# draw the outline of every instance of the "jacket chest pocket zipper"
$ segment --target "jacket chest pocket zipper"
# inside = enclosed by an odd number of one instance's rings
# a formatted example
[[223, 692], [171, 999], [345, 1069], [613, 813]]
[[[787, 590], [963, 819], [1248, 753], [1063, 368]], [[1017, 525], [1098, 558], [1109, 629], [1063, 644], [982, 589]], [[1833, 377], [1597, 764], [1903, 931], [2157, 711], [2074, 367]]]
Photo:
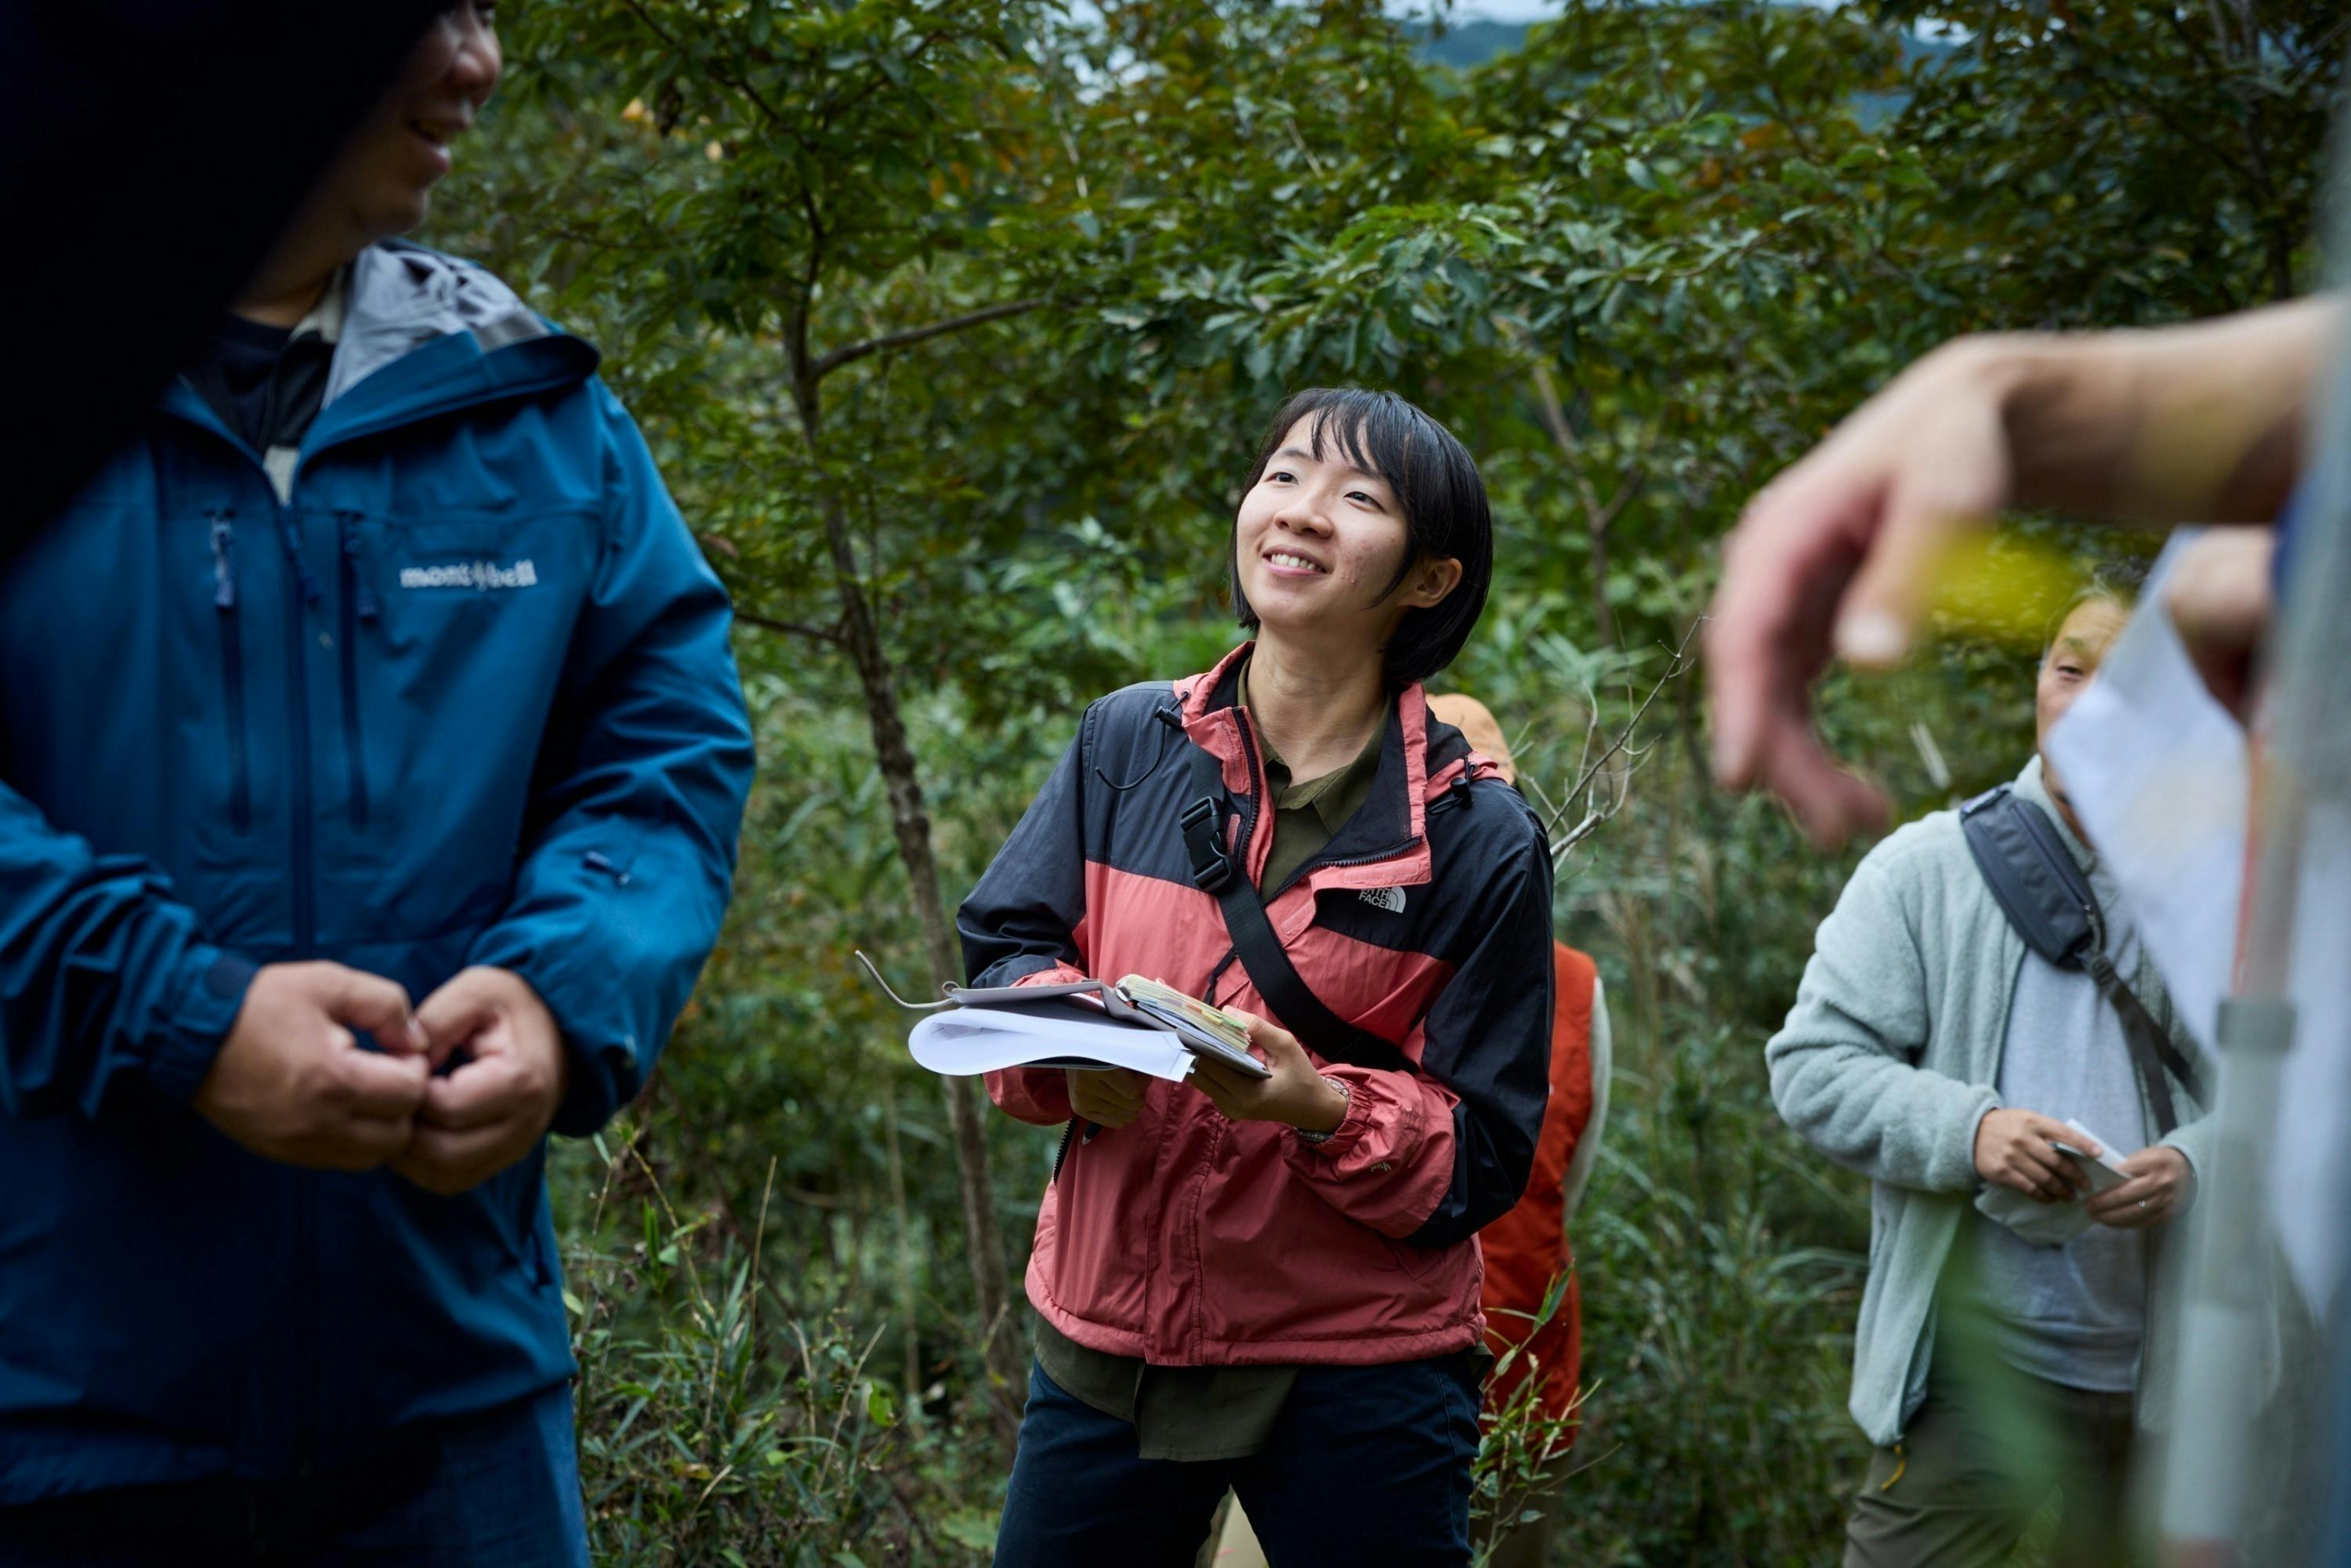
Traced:
[[231, 814], [234, 829], [241, 834], [250, 829], [250, 787], [241, 642], [234, 556], [234, 532], [229, 512], [224, 509], [210, 514], [210, 537], [214, 579], [214, 605], [218, 633], [224, 699], [231, 770]]
[[375, 622], [381, 608], [367, 580], [360, 528], [360, 513], [345, 511], [337, 514], [341, 570], [340, 656], [343, 738], [347, 767], [349, 810], [353, 828], [365, 830], [371, 814], [360, 701], [357, 643], [357, 626]]

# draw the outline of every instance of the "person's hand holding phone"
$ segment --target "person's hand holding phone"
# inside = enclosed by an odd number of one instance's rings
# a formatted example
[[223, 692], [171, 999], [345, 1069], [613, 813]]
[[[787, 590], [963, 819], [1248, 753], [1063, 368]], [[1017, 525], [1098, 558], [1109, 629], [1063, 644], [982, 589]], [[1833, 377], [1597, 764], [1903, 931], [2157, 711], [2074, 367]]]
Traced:
[[2117, 1229], [2138, 1228], [2167, 1222], [2186, 1210], [2193, 1197], [2194, 1176], [2187, 1157], [2173, 1146], [2158, 1145], [2142, 1150], [2119, 1162], [2129, 1179], [2087, 1199], [2086, 1210], [2095, 1222]]
[[1977, 1126], [1973, 1158], [1979, 1175], [1988, 1182], [2017, 1190], [2045, 1203], [2070, 1202], [2091, 1190], [2088, 1176], [2057, 1145], [2064, 1144], [2078, 1147], [2093, 1157], [2103, 1152], [2094, 1141], [2062, 1122], [2029, 1110], [2001, 1108], [1986, 1113]]

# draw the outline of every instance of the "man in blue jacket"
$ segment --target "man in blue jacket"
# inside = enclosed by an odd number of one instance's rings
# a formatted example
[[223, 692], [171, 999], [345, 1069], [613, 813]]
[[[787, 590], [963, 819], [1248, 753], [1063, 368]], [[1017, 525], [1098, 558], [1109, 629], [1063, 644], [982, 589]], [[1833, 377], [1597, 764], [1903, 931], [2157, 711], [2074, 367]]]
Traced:
[[500, 68], [486, 4], [453, 4], [200, 360], [64, 516], [0, 580], [0, 1563], [585, 1563], [567, 1381], [573, 1372], [541, 1166], [546, 1132], [590, 1133], [639, 1091], [718, 930], [752, 759], [723, 596], [586, 344], [547, 325], [486, 272], [388, 237], [413, 225]]

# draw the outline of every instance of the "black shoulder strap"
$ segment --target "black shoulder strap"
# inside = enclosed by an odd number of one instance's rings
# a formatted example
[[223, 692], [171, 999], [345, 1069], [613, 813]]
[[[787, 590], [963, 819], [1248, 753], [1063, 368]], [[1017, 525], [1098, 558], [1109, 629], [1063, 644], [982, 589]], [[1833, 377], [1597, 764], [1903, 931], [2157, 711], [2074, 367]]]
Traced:
[[2199, 1104], [2205, 1103], [2200, 1076], [2116, 970], [2103, 949], [2095, 949], [2086, 956], [2085, 967], [2119, 1018], [2157, 1119], [2160, 1136], [2168, 1136], [2179, 1124], [2164, 1071], [2167, 1068]]
[[2002, 785], [1970, 800], [1961, 809], [1962, 831], [1980, 872], [2011, 925], [2032, 951], [2056, 967], [2085, 969], [2117, 1015], [2161, 1135], [2168, 1135], [2179, 1124], [2166, 1071], [2200, 1104], [2206, 1103], [2200, 1075], [2117, 973], [2105, 949], [2105, 923], [2094, 893], [2048, 815]]
[[1194, 745], [1191, 758], [1192, 798], [1179, 819], [1196, 884], [1217, 899], [1236, 953], [1257, 989], [1300, 1040], [1327, 1061], [1376, 1069], [1409, 1070], [1411, 1063], [1395, 1044], [1338, 1016], [1317, 996], [1297, 972], [1270, 924], [1259, 893], [1226, 844], [1226, 822], [1229, 813], [1220, 764], [1207, 750]]

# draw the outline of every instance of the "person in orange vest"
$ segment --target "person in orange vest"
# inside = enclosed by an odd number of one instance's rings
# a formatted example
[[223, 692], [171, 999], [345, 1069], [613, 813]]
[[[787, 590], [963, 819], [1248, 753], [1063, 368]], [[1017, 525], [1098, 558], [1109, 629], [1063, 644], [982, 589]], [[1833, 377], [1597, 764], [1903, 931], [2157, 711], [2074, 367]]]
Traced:
[[[1540, 1419], [1570, 1422], [1558, 1443], [1562, 1453], [1573, 1437], [1581, 1351], [1581, 1302], [1567, 1230], [1597, 1159], [1607, 1105], [1612, 1039], [1602, 984], [1588, 955], [1554, 942], [1553, 958], [1556, 979], [1549, 1097], [1527, 1191], [1516, 1206], [1478, 1233], [1484, 1263], [1482, 1295], [1487, 1348], [1499, 1357], [1514, 1345], [1524, 1345], [1509, 1368], [1489, 1381], [1487, 1412], [1508, 1408], [1531, 1376], [1538, 1383], [1535, 1410]], [[1505, 780], [1515, 785], [1515, 768], [1499, 723], [1484, 706], [1467, 695], [1448, 694], [1429, 698], [1430, 715], [1459, 729], [1476, 752], [1489, 759]], [[1487, 1561], [1489, 1568], [1537, 1568], [1549, 1562], [1558, 1522], [1554, 1512], [1539, 1498], [1517, 1500], [1517, 1507], [1541, 1509], [1540, 1519], [1504, 1531]], [[1237, 1500], [1228, 1506], [1209, 1562], [1213, 1568], [1265, 1568], [1268, 1561]], [[1533, 1323], [1554, 1281], [1563, 1276], [1566, 1288], [1552, 1315], [1538, 1326]]]
[[[1530, 1377], [1539, 1385], [1534, 1409], [1541, 1419], [1570, 1422], [1560, 1440], [1562, 1449], [1573, 1439], [1581, 1349], [1580, 1293], [1567, 1230], [1596, 1161], [1606, 1111], [1611, 1039], [1602, 985], [1591, 956], [1554, 942], [1555, 994], [1549, 1099], [1528, 1188], [1519, 1204], [1479, 1233], [1485, 1268], [1482, 1295], [1488, 1348], [1499, 1356], [1518, 1344], [1520, 1354], [1489, 1382], [1488, 1413], [1508, 1408]], [[1464, 694], [1432, 697], [1431, 711], [1454, 726], [1515, 785], [1515, 768], [1498, 721], [1483, 705]], [[1489, 1560], [1490, 1568], [1533, 1568], [1549, 1561], [1557, 1516], [1536, 1499], [1542, 1517], [1505, 1531]], [[1563, 1275], [1566, 1288], [1552, 1317], [1534, 1324], [1552, 1283]]]

